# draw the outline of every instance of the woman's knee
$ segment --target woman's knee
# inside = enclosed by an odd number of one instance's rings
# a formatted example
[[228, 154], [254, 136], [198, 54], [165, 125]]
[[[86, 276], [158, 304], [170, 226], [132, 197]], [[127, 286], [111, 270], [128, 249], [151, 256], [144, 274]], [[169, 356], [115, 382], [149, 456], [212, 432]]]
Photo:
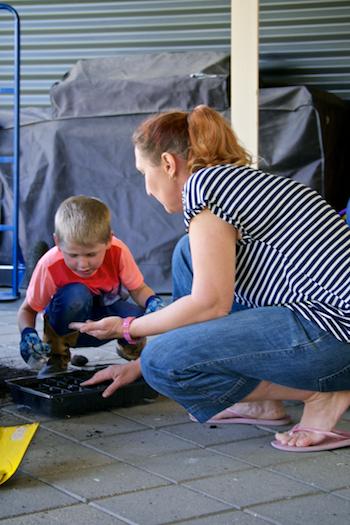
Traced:
[[173, 299], [175, 300], [183, 296], [188, 295], [191, 293], [193, 277], [193, 268], [188, 235], [184, 235], [178, 242], [174, 250], [172, 258], [173, 295]]
[[180, 238], [175, 247], [172, 258], [172, 264], [174, 265], [183, 264], [184, 262], [192, 267], [190, 248], [189, 241], [189, 235], [185, 235]]
[[158, 391], [163, 391], [164, 384], [173, 384], [174, 371], [176, 370], [176, 358], [174, 361], [174, 354], [164, 341], [162, 343], [162, 336], [158, 336], [150, 341], [148, 343], [141, 353], [141, 368], [142, 374], [145, 380]]

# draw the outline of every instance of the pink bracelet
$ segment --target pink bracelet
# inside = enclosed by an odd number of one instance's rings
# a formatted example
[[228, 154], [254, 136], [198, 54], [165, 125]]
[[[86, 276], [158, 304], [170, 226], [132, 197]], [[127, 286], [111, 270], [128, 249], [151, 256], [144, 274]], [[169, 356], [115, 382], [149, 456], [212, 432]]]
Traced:
[[124, 318], [122, 323], [123, 333], [123, 338], [130, 344], [135, 344], [139, 342], [139, 339], [136, 339], [136, 340], [131, 337], [129, 329], [130, 329], [130, 325], [135, 318], [136, 317], [126, 317], [128, 318]]

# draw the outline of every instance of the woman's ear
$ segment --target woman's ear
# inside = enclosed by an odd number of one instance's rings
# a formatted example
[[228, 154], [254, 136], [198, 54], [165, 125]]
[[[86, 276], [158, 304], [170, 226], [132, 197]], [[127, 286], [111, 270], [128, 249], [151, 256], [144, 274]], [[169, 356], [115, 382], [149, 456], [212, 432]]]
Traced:
[[56, 246], [57, 247], [59, 248], [59, 244], [58, 241], [57, 236], [54, 232], [53, 235], [53, 239]]
[[161, 164], [164, 171], [168, 176], [172, 179], [176, 177], [176, 169], [177, 165], [176, 163], [176, 159], [174, 155], [168, 152], [164, 152], [161, 156]]

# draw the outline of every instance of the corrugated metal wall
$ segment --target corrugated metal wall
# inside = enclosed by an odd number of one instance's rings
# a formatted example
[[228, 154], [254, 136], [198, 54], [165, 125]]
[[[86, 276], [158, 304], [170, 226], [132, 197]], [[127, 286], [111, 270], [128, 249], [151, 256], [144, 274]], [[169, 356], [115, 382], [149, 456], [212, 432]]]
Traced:
[[[18, 0], [11, 3], [20, 14], [22, 27], [22, 106], [49, 106], [49, 89], [53, 82], [58, 79], [79, 59], [130, 53], [212, 49], [230, 52], [230, 0], [171, 0], [80, 1], [50, 0], [43, 2], [34, 2], [30, 0]], [[350, 100], [350, 0], [260, 0], [260, 47], [261, 59], [260, 68], [264, 82], [279, 84], [310, 84], [333, 92], [343, 98]], [[7, 86], [11, 77], [12, 25], [10, 16], [0, 10], [0, 86]], [[1, 98], [1, 107], [6, 103], [6, 97]]]
[[260, 0], [260, 69], [262, 78], [269, 84], [274, 83], [286, 85], [304, 84], [313, 86], [324, 90], [331, 91], [342, 98], [350, 100], [350, 0]]
[[[204, 50], [212, 49], [229, 51], [230, 33], [229, 0], [152, 0], [105, 1], [97, 2], [68, 1], [62, 0], [39, 2], [20, 0], [11, 3], [19, 12], [22, 22], [22, 105], [48, 105], [48, 91], [53, 82], [61, 77], [78, 59], [129, 53], [152, 52], [169, 50], [178, 51], [192, 49]], [[0, 49], [9, 52], [9, 32], [1, 23], [0, 30]], [[10, 73], [9, 55], [4, 61], [4, 52], [1, 50], [1, 63], [0, 84]]]

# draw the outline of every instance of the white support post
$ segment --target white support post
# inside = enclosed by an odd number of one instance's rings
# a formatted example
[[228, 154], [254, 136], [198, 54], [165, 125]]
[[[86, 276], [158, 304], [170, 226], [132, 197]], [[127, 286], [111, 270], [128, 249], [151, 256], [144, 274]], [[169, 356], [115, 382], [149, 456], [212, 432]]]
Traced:
[[259, 40], [259, 11], [258, 0], [231, 0], [231, 123], [242, 145], [251, 153], [256, 165], [258, 157], [258, 114], [259, 64], [258, 48]]

